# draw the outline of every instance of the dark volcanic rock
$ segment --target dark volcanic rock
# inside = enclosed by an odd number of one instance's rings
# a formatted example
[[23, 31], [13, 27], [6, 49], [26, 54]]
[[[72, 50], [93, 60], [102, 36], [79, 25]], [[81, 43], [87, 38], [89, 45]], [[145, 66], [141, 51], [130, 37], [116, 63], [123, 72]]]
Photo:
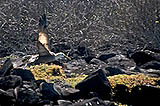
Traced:
[[131, 96], [130, 100], [132, 105], [135, 106], [145, 105], [146, 106], [150, 106], [159, 104], [160, 92], [160, 88], [152, 86], [148, 86], [144, 85], [145, 86], [137, 86], [133, 88], [131, 92]]
[[[64, 88], [61, 93], [62, 93], [62, 96], [68, 97], [75, 94], [79, 92], [79, 90], [78, 89], [70, 88]], [[76, 98], [75, 97], [74, 95], [72, 99]]]
[[47, 100], [40, 100], [37, 105], [38, 106], [53, 106], [52, 103], [53, 105], [53, 101]]
[[39, 99], [39, 97], [36, 92], [32, 89], [31, 88], [27, 88], [23, 87], [23, 88], [18, 87], [16, 88], [15, 89], [16, 102], [17, 100], [16, 104], [17, 103], [16, 105], [21, 106], [26, 106], [31, 105], [29, 106], [34, 106], [38, 103]]
[[102, 65], [106, 66], [107, 64], [104, 62], [98, 59], [94, 58], [89, 62], [89, 64]]
[[107, 78], [106, 77], [105, 72], [104, 74], [103, 70], [99, 69], [99, 70], [93, 73], [86, 78], [81, 82], [76, 85], [75, 88], [80, 90], [84, 95], [86, 95], [90, 92], [96, 92], [100, 98], [105, 99], [111, 98], [110, 97], [111, 90], [111, 86]]
[[0, 77], [0, 89], [6, 90], [12, 88], [14, 88], [20, 85], [21, 85], [22, 81], [22, 78], [18, 76], [14, 75], [10, 75], [5, 77]]
[[75, 59], [84, 59], [88, 64], [90, 61], [90, 60], [96, 57], [94, 51], [87, 47], [86, 45], [86, 41], [81, 41], [77, 48], [75, 49], [71, 49], [70, 53], [69, 51], [69, 56]]
[[39, 80], [41, 79], [37, 80], [32, 81], [38, 85], [36, 86], [40, 86], [40, 84], [44, 82], [45, 83], [47, 82], [44, 80]]
[[13, 65], [9, 57], [5, 62], [0, 69], [0, 76], [5, 76], [10, 74], [10, 71], [13, 67]]
[[106, 72], [105, 70], [106, 76], [111, 76], [121, 74], [126, 74], [126, 72], [119, 68], [115, 67], [107, 67], [105, 68]]
[[117, 55], [113, 53], [109, 53], [111, 54], [102, 54], [96, 58], [107, 63], [107, 59], [111, 58]]
[[0, 104], [2, 106], [10, 106], [14, 104], [16, 102], [13, 100], [14, 98], [13, 94], [10, 93], [1, 89], [0, 90], [0, 99], [1, 97]]
[[55, 53], [61, 52], [63, 52], [66, 53], [64, 52], [71, 49], [71, 47], [66, 43], [68, 42], [59, 42], [61, 43], [54, 44], [52, 49], [50, 50]]
[[134, 54], [128, 54], [129, 56], [129, 58], [133, 59], [137, 66], [140, 66], [148, 62], [156, 60], [153, 55], [147, 52], [143, 51], [138, 51], [136, 52], [132, 53]]
[[123, 85], [117, 84], [115, 88], [114, 89], [114, 94], [115, 92], [114, 98], [113, 96], [114, 101], [119, 102], [123, 104], [128, 104], [130, 100], [130, 95], [129, 88], [127, 86]]
[[136, 68], [132, 71], [136, 71], [136, 72], [145, 74], [152, 77], [159, 77], [160, 75], [160, 70], [150, 69], [143, 69], [138, 67], [134, 67]]
[[117, 54], [117, 55], [111, 58], [107, 59], [107, 67], [117, 67], [124, 70], [129, 70], [130, 68], [135, 66], [135, 62], [134, 62], [126, 57], [126, 56], [121, 54]]
[[18, 68], [20, 69], [13, 69], [11, 73], [11, 75], [16, 75], [21, 77], [23, 81], [31, 81], [35, 80], [34, 76], [30, 70], [22, 69]]
[[147, 69], [151, 69], [160, 70], [160, 62], [156, 61], [151, 61], [149, 62], [148, 62], [140, 66], [140, 68]]
[[88, 49], [84, 46], [78, 46], [78, 48], [77, 49], [80, 56], [85, 56], [83, 55], [87, 54], [87, 50], [85, 49]]
[[[35, 90], [39, 89], [39, 85], [33, 81], [23, 81], [23, 84], [19, 87], [24, 88], [30, 88], [34, 90]], [[40, 94], [40, 91], [39, 92]]]
[[93, 51], [89, 48], [87, 46], [87, 41], [83, 40], [82, 40], [78, 46], [77, 49], [78, 54], [81, 56], [87, 56], [85, 57], [90, 56], [95, 56]]
[[58, 91], [60, 95], [61, 93], [61, 97], [64, 99], [69, 100], [77, 100], [81, 98], [82, 97], [81, 94], [80, 90], [69, 87], [61, 87], [56, 85], [55, 84], [54, 89], [56, 89], [57, 93]]
[[46, 83], [44, 82], [40, 84], [40, 91], [42, 94], [42, 98], [48, 100], [53, 100], [54, 101], [59, 99], [60, 98], [60, 94], [54, 89], [54, 84], [50, 83]]
[[88, 99], [81, 102], [76, 103], [71, 105], [72, 106], [115, 106], [113, 102], [109, 102], [107, 103], [96, 97], [93, 97], [95, 98]]
[[91, 55], [89, 56], [87, 56], [84, 58], [87, 64], [88, 63], [89, 64], [92, 59], [96, 57]]

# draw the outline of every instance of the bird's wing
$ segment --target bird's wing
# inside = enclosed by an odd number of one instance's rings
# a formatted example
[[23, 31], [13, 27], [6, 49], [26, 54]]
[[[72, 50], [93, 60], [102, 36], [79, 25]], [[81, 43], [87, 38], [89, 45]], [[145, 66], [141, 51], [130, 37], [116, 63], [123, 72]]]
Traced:
[[38, 40], [41, 44], [42, 42], [42, 46], [43, 44], [47, 50], [50, 51], [50, 44], [49, 39], [47, 34], [45, 33], [40, 32], [39, 35]]
[[39, 42], [43, 44], [41, 45], [44, 45], [47, 50], [50, 51], [52, 51], [50, 49], [50, 45], [49, 38], [46, 32], [47, 24], [46, 14], [45, 13], [40, 17], [39, 22], [39, 32], [38, 41], [41, 41]]
[[47, 23], [46, 14], [45, 13], [40, 17], [39, 22], [39, 30], [43, 32], [43, 30], [44, 32], [47, 27]]
[[39, 41], [38, 40], [37, 45], [39, 56], [51, 56], [50, 52], [46, 49], [44, 45]]

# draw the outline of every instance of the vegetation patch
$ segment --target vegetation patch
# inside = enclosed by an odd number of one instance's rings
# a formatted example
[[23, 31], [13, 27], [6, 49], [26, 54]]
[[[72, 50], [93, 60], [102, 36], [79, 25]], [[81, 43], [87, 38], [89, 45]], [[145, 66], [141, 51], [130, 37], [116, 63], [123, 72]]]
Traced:
[[57, 80], [58, 80], [69, 83], [70, 84], [74, 87], [76, 84], [80, 82], [88, 76], [86, 75], [78, 75], [71, 73], [71, 76], [74, 76], [71, 78], [67, 78], [62, 68], [62, 66], [56, 65], [40, 64], [42, 65], [36, 65], [28, 67], [26, 68], [32, 71], [30, 72], [34, 73], [33, 74], [36, 80], [41, 79], [43, 79], [47, 81], [47, 82], [51, 82], [56, 79]]
[[50, 65], [46, 64], [42, 64], [40, 65], [36, 65], [28, 67], [26, 68], [32, 71], [30, 72], [34, 73], [33, 74], [36, 80], [41, 79], [43, 79], [47, 81], [52, 80], [54, 76], [58, 76], [65, 77], [65, 75], [63, 71], [61, 66], [57, 65]]
[[118, 84], [121, 84], [127, 86], [129, 88], [136, 87], [134, 86], [141, 85], [156, 85], [156, 81], [159, 80], [160, 80], [159, 78], [151, 77], [148, 76], [143, 74], [131, 75], [126, 75], [124, 74], [122, 75], [123, 74], [119, 75], [109, 76], [108, 78], [113, 88]]
[[[27, 69], [31, 70], [31, 71], [34, 75], [36, 79], [36, 80], [41, 79], [43, 79], [47, 81], [47, 82], [51, 82], [51, 83], [55, 81], [55, 80], [59, 80], [60, 81], [65, 82], [73, 86], [74, 88], [76, 84], [77, 84], [83, 80], [88, 76], [86, 75], [80, 75], [71, 73], [71, 78], [66, 77], [66, 76], [63, 70], [62, 66], [56, 65], [40, 64], [42, 65], [37, 65], [28, 67]], [[159, 78], [151, 77], [148, 76], [143, 74], [131, 75], [122, 74], [120, 75], [116, 75], [107, 77], [109, 81], [110, 82], [113, 89], [117, 84], [121, 84], [126, 86], [131, 89], [131, 88], [136, 86], [139, 85], [145, 85], [149, 84], [152, 85], [156, 85], [156, 81], [160, 80]], [[123, 105], [119, 103], [115, 103], [116, 105], [121, 106], [129, 106], [127, 105]]]
[[[28, 67], [27, 69], [31, 70], [31, 71], [34, 75], [34, 76], [37, 80], [39, 79], [43, 79], [47, 81], [47, 82], [51, 82], [56, 79], [57, 80], [63, 81], [68, 83], [72, 85], [73, 87], [78, 83], [80, 82], [88, 76], [86, 75], [75, 75], [77, 74], [72, 75], [74, 73], [71, 73], [72, 78], [71, 76], [71, 78], [66, 77], [66, 76], [63, 70], [62, 66], [56, 65], [40, 64], [42, 65], [37, 65]], [[134, 86], [141, 85], [148, 85], [148, 84], [152, 85], [156, 85], [156, 81], [159, 80], [160, 80], [159, 78], [151, 77], [148, 76], [143, 74], [131, 75], [122, 74], [120, 75], [116, 75], [107, 77], [108, 79], [111, 84], [112, 88], [113, 88], [118, 84], [126, 85], [129, 88], [136, 87]]]

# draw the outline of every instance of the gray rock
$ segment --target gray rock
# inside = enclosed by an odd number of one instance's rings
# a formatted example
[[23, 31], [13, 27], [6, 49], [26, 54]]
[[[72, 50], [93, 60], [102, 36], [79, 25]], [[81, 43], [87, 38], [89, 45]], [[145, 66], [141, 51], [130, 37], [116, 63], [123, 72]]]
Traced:
[[127, 74], [125, 71], [117, 67], [106, 67], [105, 70], [106, 76], [111, 76], [121, 74]]
[[160, 62], [156, 61], [151, 61], [149, 62], [148, 62], [140, 66], [140, 68], [147, 69], [151, 69], [160, 70]]
[[115, 103], [112, 102], [108, 102], [110, 101], [107, 102], [104, 102], [104, 101], [96, 97], [93, 98], [84, 100], [84, 101], [72, 104], [71, 106], [117, 106], [113, 104]]
[[12, 75], [8, 75], [10, 76], [0, 77], [0, 89], [7, 90], [11, 88], [15, 88], [20, 85], [22, 84], [22, 78], [20, 76]]
[[10, 106], [16, 103], [15, 102], [15, 101], [13, 93], [7, 92], [9, 91], [5, 91], [1, 89], [0, 90], [0, 99], [1, 97], [0, 105], [3, 106]]
[[99, 69], [99, 70], [93, 73], [86, 78], [81, 82], [76, 85], [75, 88], [80, 90], [81, 93], [84, 94], [84, 97], [87, 96], [88, 93], [91, 92], [96, 92], [100, 98], [105, 99], [109, 99], [111, 95], [110, 96], [111, 92], [111, 87], [110, 83], [105, 74], [103, 70]]
[[117, 55], [113, 57], [108, 59], [107, 62], [107, 66], [110, 67], [118, 67], [119, 68], [127, 71], [128, 70], [132, 67], [134, 67], [136, 65], [135, 62], [129, 59], [124, 55], [120, 54], [117, 54]]
[[39, 100], [39, 96], [37, 94], [33, 89], [29, 88], [24, 88], [16, 87], [18, 88], [14, 88], [16, 89], [14, 90], [16, 98], [17, 104], [18, 105], [23, 106], [21, 105], [25, 106], [29, 105], [33, 106], [37, 104]]
[[59, 99], [60, 98], [60, 94], [54, 89], [54, 84], [52, 83], [46, 83], [44, 82], [40, 84], [40, 91], [42, 94], [42, 98], [48, 100], [53, 100], [54, 101]]
[[93, 58], [90, 62], [89, 64], [93, 64], [101, 66], [100, 65], [106, 66], [107, 64], [105, 62], [95, 58]]
[[107, 63], [107, 61], [108, 59], [113, 57], [117, 55], [114, 53], [110, 53], [106, 54], [102, 54], [96, 58]]
[[21, 77], [23, 81], [31, 81], [35, 80], [34, 76], [30, 70], [23, 69], [19, 68], [15, 69], [13, 69], [11, 73], [11, 75], [16, 75]]
[[10, 71], [13, 67], [13, 65], [9, 57], [4, 63], [0, 69], [0, 76], [5, 76], [10, 74]]

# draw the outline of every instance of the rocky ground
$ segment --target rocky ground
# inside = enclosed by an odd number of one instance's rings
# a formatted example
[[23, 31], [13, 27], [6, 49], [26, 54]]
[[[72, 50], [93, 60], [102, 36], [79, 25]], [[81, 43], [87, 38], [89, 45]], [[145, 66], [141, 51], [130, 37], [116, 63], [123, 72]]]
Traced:
[[[52, 106], [56, 105], [63, 106], [113, 106], [121, 104], [125, 104], [134, 106], [138, 106], [159, 104], [158, 100], [160, 91], [159, 86], [160, 66], [159, 25], [159, 14], [160, 2], [157, 0], [153, 1], [149, 0], [85, 0], [15, 0], [0, 0], [0, 51], [1, 63], [2, 65], [0, 71], [0, 96], [2, 99], [0, 103], [1, 106], [26, 106], [30, 105], [45, 106]], [[52, 51], [56, 53], [59, 52], [63, 52], [73, 59], [70, 61], [55, 61], [48, 63], [50, 66], [33, 66], [24, 64], [28, 57], [37, 53], [36, 43], [38, 35], [38, 21], [41, 14], [43, 14], [44, 9], [47, 9], [48, 33], [51, 43]], [[60, 66], [52, 66], [53, 63]], [[40, 71], [41, 74], [37, 73]]]

